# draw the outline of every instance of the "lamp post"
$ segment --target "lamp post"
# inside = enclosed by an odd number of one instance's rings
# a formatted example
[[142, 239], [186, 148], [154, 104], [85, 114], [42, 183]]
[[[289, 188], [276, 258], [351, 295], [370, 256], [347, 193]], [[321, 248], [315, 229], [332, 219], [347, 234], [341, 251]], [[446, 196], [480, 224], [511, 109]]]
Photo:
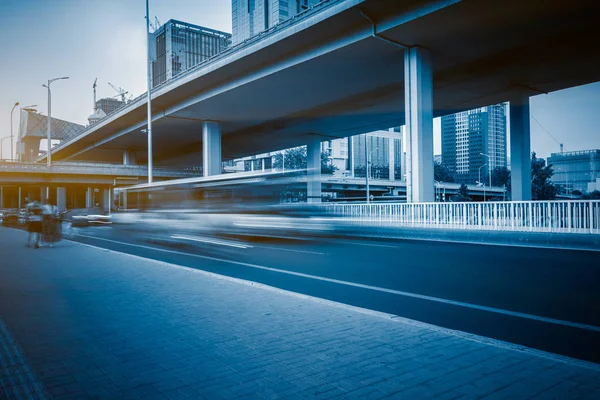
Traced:
[[56, 78], [48, 80], [48, 83], [43, 85], [42, 86], [47, 88], [48, 92], [48, 98], [47, 133], [47, 142], [48, 140], [47, 149], [47, 166], [50, 167], [51, 165], [51, 88], [50, 90], [51, 83], [57, 80], [69, 79], [69, 77], [59, 77], [61, 78]]
[[492, 185], [491, 182], [491, 172], [492, 174], [491, 167], [492, 163], [491, 162], [491, 156], [488, 155], [483, 153], [480, 153], [480, 155], [482, 155], [488, 158], [488, 167], [489, 165], [488, 171], [489, 179], [489, 183], [490, 189]]
[[[151, 98], [152, 61], [151, 48], [149, 14], [149, 0], [146, 0], [146, 16], [147, 60], [146, 59], [147, 67], [147, 136], [148, 180], [149, 185], [153, 183], [153, 154], [152, 121]], [[204, 170], [204, 174], [208, 173]]]
[[368, 152], [368, 148], [367, 146], [368, 142], [366, 134], [365, 137], [365, 145], [366, 165], [366, 169], [365, 173], [366, 177], [366, 200], [368, 204], [370, 202], [370, 198], [369, 177], [369, 161], [370, 155], [375, 151], [379, 149], [377, 148], [376, 148], [370, 152]]
[[483, 164], [483, 165], [479, 167], [479, 179], [478, 183], [481, 185], [483, 185], [484, 191], [484, 203], [486, 200], [486, 192], [485, 183], [484, 185], [481, 181], [481, 168], [489, 164]]
[[13, 158], [13, 115], [14, 109], [21, 103], [17, 102], [16, 102], [13, 107], [11, 111], [10, 120], [10, 137], [11, 141], [10, 152], [10, 159], [12, 162]]

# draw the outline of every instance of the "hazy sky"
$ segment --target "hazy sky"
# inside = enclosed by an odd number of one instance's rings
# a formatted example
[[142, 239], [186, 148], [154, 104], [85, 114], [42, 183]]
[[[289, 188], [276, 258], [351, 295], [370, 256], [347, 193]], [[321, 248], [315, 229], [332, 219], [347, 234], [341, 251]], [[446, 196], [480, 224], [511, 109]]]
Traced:
[[[145, 0], [0, 0], [0, 14], [3, 18], [0, 27], [0, 53], [3, 57], [0, 67], [0, 137], [10, 136], [10, 110], [17, 100], [23, 105], [37, 104], [40, 112], [47, 113], [47, 91], [41, 85], [51, 78], [69, 76], [69, 80], [55, 82], [52, 86], [52, 116], [87, 125], [87, 118], [93, 111], [92, 83], [98, 78], [98, 99], [117, 95], [107, 82], [123, 87], [135, 96], [146, 92], [145, 45]], [[535, 97], [531, 101], [531, 113], [541, 124], [532, 119], [532, 150], [544, 157], [559, 150], [559, 145], [545, 132], [544, 128], [569, 150], [600, 148], [600, 83]], [[150, 0], [150, 12], [153, 21], [155, 15], [162, 24], [170, 19], [176, 19], [220, 30], [231, 32], [231, 0]], [[435, 123], [435, 153], [440, 154], [439, 123]], [[10, 141], [3, 141], [3, 155], [7, 158]], [[15, 135], [18, 128], [17, 110], [15, 110], [14, 125]]]

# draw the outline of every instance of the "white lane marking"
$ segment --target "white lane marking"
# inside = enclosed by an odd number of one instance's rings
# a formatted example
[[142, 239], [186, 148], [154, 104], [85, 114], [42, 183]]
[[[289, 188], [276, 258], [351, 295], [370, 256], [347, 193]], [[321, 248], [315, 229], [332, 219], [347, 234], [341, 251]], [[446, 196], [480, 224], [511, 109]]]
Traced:
[[276, 293], [310, 301], [348, 311], [360, 313], [374, 317], [386, 319], [396, 323], [400, 323], [459, 337], [467, 340], [504, 349], [525, 353], [537, 357], [549, 359], [569, 365], [574, 365], [600, 372], [600, 364], [586, 361], [515, 344], [462, 331], [447, 328], [383, 312], [368, 309], [291, 291], [248, 280], [206, 271], [195, 268], [173, 264], [165, 261], [157, 260], [115, 250], [111, 250], [93, 245], [72, 241], [73, 244], [92, 248], [99, 251], [113, 253], [170, 268], [181, 269], [193, 273], [213, 278], [244, 285]]
[[496, 308], [424, 295], [391, 289], [356, 283], [291, 271], [257, 265], [248, 263], [195, 254], [163, 249], [142, 245], [125, 243], [113, 240], [90, 236], [82, 235], [78, 235], [84, 237], [88, 237], [92, 239], [106, 241], [128, 246], [169, 253], [176, 254], [243, 266], [311, 279], [353, 287], [398, 295], [402, 296], [473, 309], [537, 321], [576, 328], [591, 331], [600, 332], [600, 327], [591, 325], [535, 315]]
[[294, 252], [310, 254], [319, 255], [326, 255], [326, 253], [309, 251], [304, 250], [300, 250], [285, 248], [274, 247], [268, 246], [258, 245], [260, 246], [256, 246], [256, 248], [262, 248], [275, 250], [284, 251]]
[[176, 239], [180, 239], [198, 242], [214, 244], [233, 247], [245, 249], [250, 248], [253, 246], [248, 245], [235, 243], [233, 242], [217, 240], [218, 239], [211, 239], [203, 237], [196, 236], [178, 235], [171, 235], [171, 238]]
[[399, 247], [397, 246], [390, 245], [374, 244], [370, 243], [354, 242], [344, 242], [348, 244], [349, 244], [365, 246], [377, 247], [386, 248], [393, 248], [395, 249]]

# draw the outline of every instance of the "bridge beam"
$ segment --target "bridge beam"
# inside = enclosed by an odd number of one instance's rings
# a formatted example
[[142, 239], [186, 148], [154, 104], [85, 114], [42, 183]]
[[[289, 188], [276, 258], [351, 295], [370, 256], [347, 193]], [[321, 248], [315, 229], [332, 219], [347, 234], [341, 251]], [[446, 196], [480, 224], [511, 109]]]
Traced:
[[510, 100], [510, 117], [511, 171], [511, 199], [515, 201], [526, 201], [531, 200], [532, 196], [531, 176], [530, 141], [530, 121], [529, 98], [526, 94]]
[[407, 146], [407, 202], [434, 202], [433, 143], [433, 104], [432, 73], [430, 57], [427, 50], [416, 47], [405, 49], [404, 69], [405, 95], [405, 110]]
[[202, 129], [203, 166], [203, 177], [222, 174], [221, 131], [221, 126], [219, 122], [215, 121], [204, 121]]
[[307, 203], [321, 203], [321, 145], [319, 140], [312, 140], [307, 145]]

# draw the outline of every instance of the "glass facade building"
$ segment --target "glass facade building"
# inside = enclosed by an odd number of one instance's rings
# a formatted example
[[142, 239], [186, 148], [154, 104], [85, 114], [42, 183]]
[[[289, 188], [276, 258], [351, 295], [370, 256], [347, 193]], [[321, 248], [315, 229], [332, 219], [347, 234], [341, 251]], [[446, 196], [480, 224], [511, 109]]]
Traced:
[[552, 178], [553, 183], [563, 188], [563, 192], [570, 192], [577, 190], [585, 194], [588, 190], [588, 184], [595, 182], [597, 178], [600, 178], [600, 150], [594, 150], [576, 151], [570, 152], [552, 153], [547, 161], [552, 167], [554, 171]]
[[463, 183], [474, 184], [479, 180], [481, 171], [481, 181], [485, 184], [488, 180], [488, 172], [497, 167], [507, 167], [506, 134], [506, 103], [479, 108], [442, 117], [441, 125], [442, 131], [442, 163], [448, 167], [455, 175], [457, 182]]
[[231, 34], [175, 20], [170, 20], [153, 33], [156, 39], [156, 60], [152, 65], [152, 85], [155, 87], [167, 81], [181, 73], [197, 65], [203, 61], [221, 52], [231, 44]]
[[232, 40], [233, 44], [237, 44], [294, 16], [320, 2], [322, 0], [232, 0]]

